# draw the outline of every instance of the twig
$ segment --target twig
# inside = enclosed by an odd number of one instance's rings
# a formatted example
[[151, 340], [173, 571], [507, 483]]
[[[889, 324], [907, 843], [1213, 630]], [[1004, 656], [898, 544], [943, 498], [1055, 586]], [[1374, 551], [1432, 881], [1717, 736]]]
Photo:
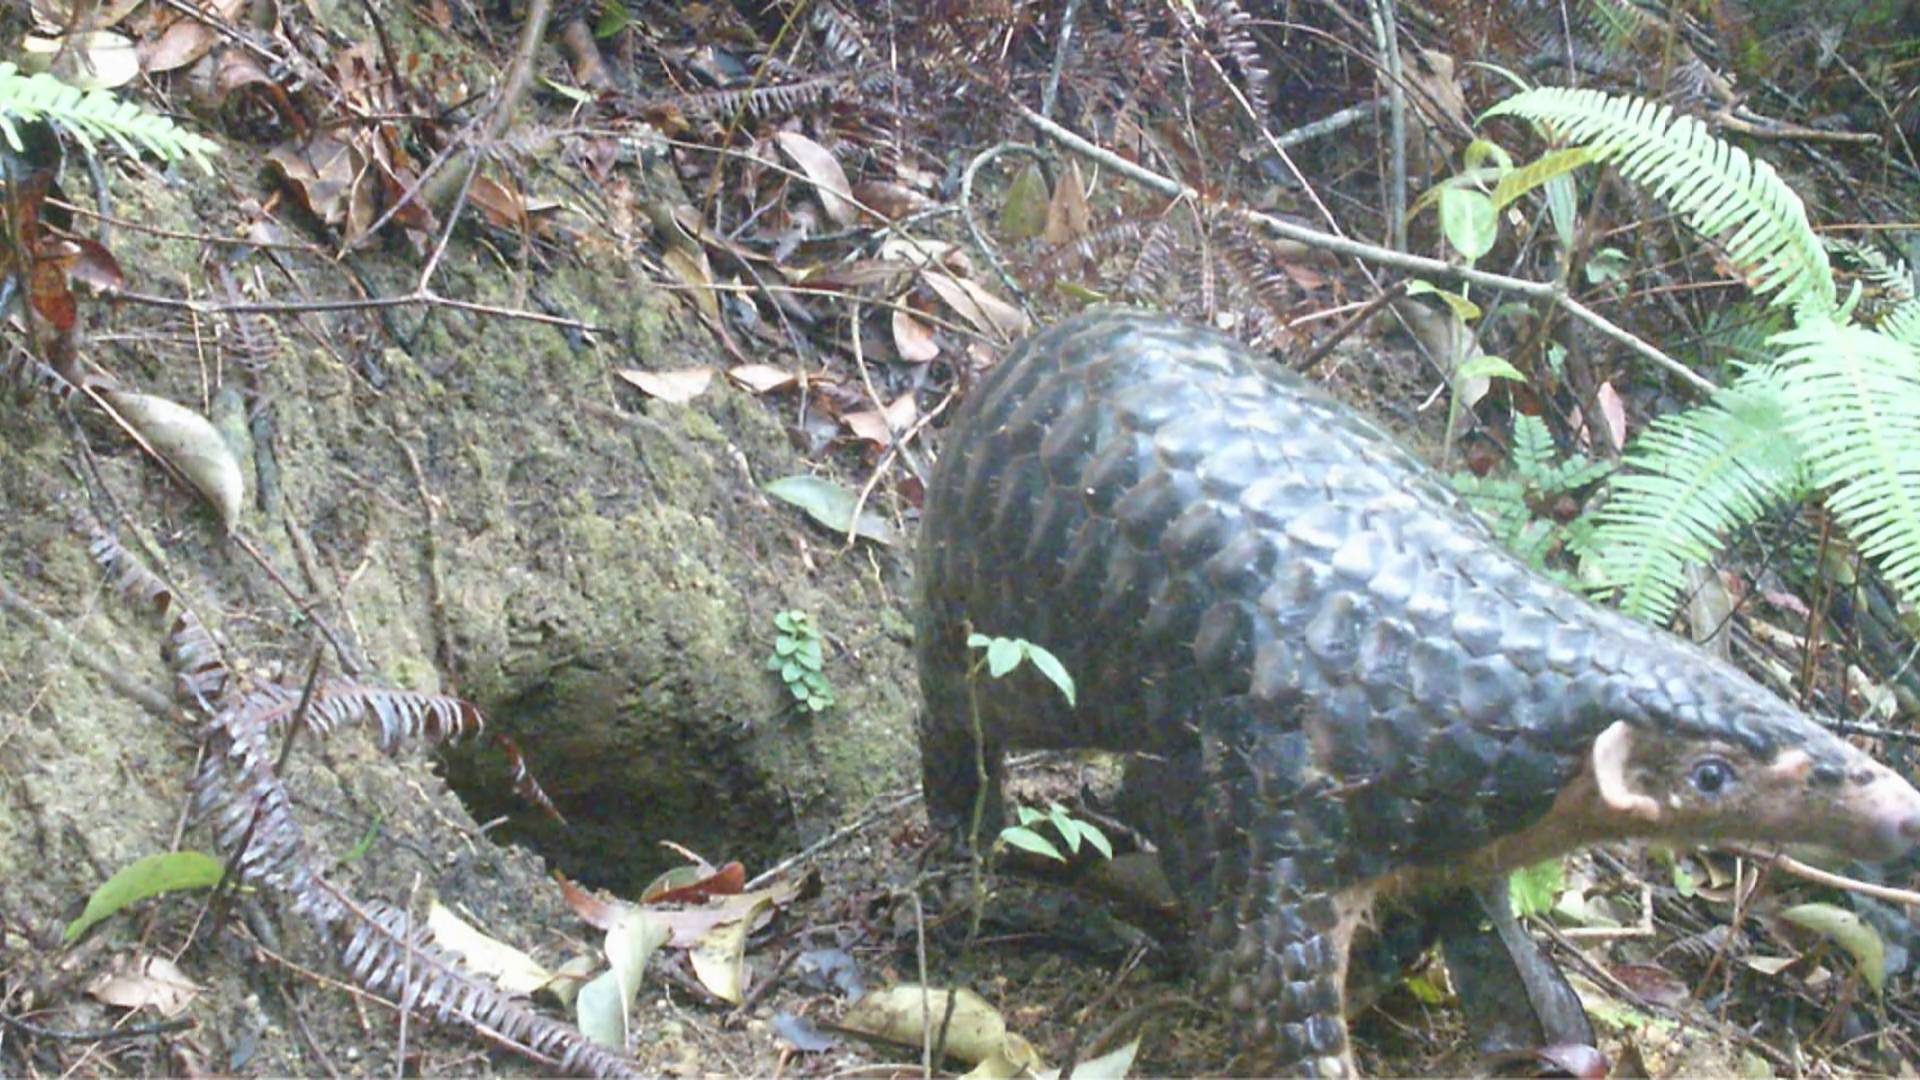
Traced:
[[920, 791], [914, 790], [878, 805], [847, 825], [840, 828], [804, 848], [799, 852], [789, 856], [747, 882], [744, 891], [753, 891], [780, 877], [789, 870], [870, 827], [880, 820], [922, 798]]
[[[1307, 228], [1255, 210], [1237, 210], [1245, 219], [1268, 230], [1274, 235], [1341, 255], [1407, 271], [1412, 274], [1467, 281], [1488, 288], [1513, 292], [1530, 298], [1551, 301], [1605, 335], [1621, 343], [1703, 393], [1712, 394], [1717, 386], [1650, 344], [1567, 295], [1560, 285], [1535, 282], [1400, 252]], [[1199, 202], [1202, 196], [1194, 189], [1122, 158], [1016, 102], [1010, 106], [1031, 124], [1069, 149], [1172, 198]]]
[[0, 1012], [0, 1023], [36, 1037], [72, 1042], [92, 1042], [115, 1041], [189, 1029], [197, 1022], [190, 1018], [180, 1018], [120, 1028], [100, 1028], [75, 1031], [45, 1028], [24, 1019]]
[[1025, 153], [1044, 163], [1044, 159], [1037, 149], [1027, 144], [1002, 142], [980, 153], [971, 160], [962, 176], [960, 198], [960, 209], [971, 239], [1004, 285], [1030, 318], [1034, 315], [1025, 291], [1015, 280], [979, 226], [972, 209], [972, 191], [974, 178], [981, 167], [1003, 155], [1011, 153]]
[[1766, 866], [1774, 866], [1786, 872], [1821, 885], [1844, 890], [1911, 907], [1920, 907], [1920, 891], [1901, 889], [1871, 883], [1822, 870], [1785, 855], [1742, 846], [1727, 846], [1727, 849]]

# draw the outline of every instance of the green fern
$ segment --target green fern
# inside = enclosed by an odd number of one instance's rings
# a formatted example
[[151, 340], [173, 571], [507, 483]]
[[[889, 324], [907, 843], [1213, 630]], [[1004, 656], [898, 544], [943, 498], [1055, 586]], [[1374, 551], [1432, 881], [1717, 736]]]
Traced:
[[1869, 559], [1873, 560], [1895, 589], [1910, 599], [1920, 593], [1920, 351], [1888, 335], [1861, 327], [1814, 322], [1776, 338], [1786, 350], [1777, 371], [1789, 409], [1790, 433], [1804, 449], [1815, 484], [1827, 491], [1826, 505]]
[[1626, 178], [1646, 185], [1701, 234], [1722, 244], [1730, 261], [1742, 268], [1752, 289], [1762, 294], [1779, 289], [1775, 302], [1791, 306], [1801, 319], [1834, 311], [1836, 294], [1824, 247], [1809, 224], [1801, 200], [1766, 163], [1713, 136], [1701, 122], [1662, 105], [1634, 98], [1611, 96], [1596, 90], [1544, 87], [1521, 93], [1489, 109], [1487, 116], [1516, 115], [1546, 127], [1566, 141], [1594, 146], [1596, 160], [1611, 161]]
[[1653, 621], [1664, 621], [1675, 608], [1688, 565], [1709, 563], [1724, 546], [1727, 533], [1758, 520], [1774, 504], [1804, 497], [1810, 490], [1801, 445], [1791, 436], [1785, 390], [1771, 369], [1757, 369], [1700, 408], [1659, 418], [1634, 444], [1612, 482], [1612, 496], [1599, 513], [1600, 523], [1593, 545], [1606, 586], [1620, 590], [1623, 611]]
[[209, 156], [218, 150], [212, 141], [178, 127], [171, 119], [119, 100], [106, 90], [84, 93], [48, 74], [22, 75], [13, 63], [0, 63], [0, 132], [16, 152], [23, 148], [15, 122], [53, 121], [90, 148], [96, 138], [110, 139], [132, 156], [139, 156], [141, 147], [170, 163], [189, 156], [205, 171], [212, 172]]

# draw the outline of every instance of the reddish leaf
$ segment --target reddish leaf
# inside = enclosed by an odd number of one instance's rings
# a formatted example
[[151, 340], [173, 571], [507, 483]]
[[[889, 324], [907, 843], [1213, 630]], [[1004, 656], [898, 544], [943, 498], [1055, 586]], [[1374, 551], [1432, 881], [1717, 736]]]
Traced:
[[740, 862], [731, 862], [718, 869], [702, 866], [688, 866], [676, 868], [661, 875], [642, 892], [642, 904], [698, 901], [714, 895], [739, 894], [744, 886], [744, 868]]

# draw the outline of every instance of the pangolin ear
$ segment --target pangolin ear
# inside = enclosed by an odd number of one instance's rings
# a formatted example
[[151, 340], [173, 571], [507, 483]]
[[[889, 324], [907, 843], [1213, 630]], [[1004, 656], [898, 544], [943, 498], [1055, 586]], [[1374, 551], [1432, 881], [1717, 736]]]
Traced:
[[1622, 720], [1614, 723], [1596, 737], [1590, 750], [1592, 771], [1602, 803], [1611, 811], [1624, 817], [1653, 822], [1660, 818], [1660, 803], [1652, 797], [1631, 789], [1627, 767], [1631, 757], [1636, 730], [1629, 722]]

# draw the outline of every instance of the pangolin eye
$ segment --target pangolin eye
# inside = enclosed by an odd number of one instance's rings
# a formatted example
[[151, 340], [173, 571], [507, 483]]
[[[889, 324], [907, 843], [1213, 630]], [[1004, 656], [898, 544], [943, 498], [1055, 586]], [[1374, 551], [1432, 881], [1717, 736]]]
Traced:
[[1719, 794], [1735, 780], [1735, 772], [1729, 763], [1719, 757], [1710, 757], [1701, 760], [1693, 765], [1689, 773], [1689, 780], [1693, 787], [1702, 794], [1712, 797]]

